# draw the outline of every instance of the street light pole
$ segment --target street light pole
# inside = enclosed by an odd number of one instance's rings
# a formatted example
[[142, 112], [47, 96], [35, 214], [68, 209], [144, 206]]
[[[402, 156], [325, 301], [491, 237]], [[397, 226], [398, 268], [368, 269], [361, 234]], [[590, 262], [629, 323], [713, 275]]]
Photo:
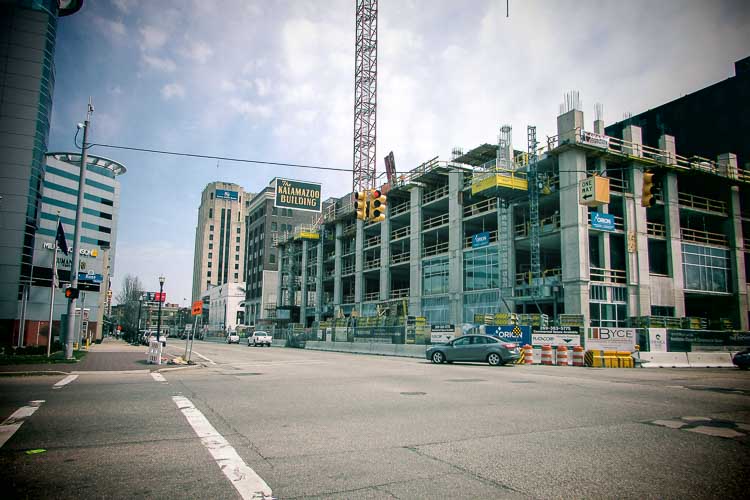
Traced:
[[162, 314], [162, 302], [164, 301], [163, 292], [163, 287], [165, 280], [164, 276], [159, 276], [160, 290], [160, 297], [158, 310], [157, 331], [157, 342], [160, 342], [161, 314]]
[[[85, 182], [87, 170], [87, 146], [88, 133], [90, 125], [90, 117], [94, 110], [92, 103], [90, 98], [88, 105], [86, 120], [83, 125], [79, 124], [79, 128], [83, 128], [83, 140], [81, 148], [81, 165], [78, 188], [78, 193], [74, 232], [72, 252], [72, 260], [70, 274], [71, 288], [78, 288], [78, 276], [80, 253], [80, 243], [82, 228], [83, 208], [84, 200]], [[67, 324], [65, 340], [65, 355], [66, 359], [73, 359], [73, 346], [75, 319], [76, 303], [76, 298], [70, 298], [68, 303], [67, 314]]]

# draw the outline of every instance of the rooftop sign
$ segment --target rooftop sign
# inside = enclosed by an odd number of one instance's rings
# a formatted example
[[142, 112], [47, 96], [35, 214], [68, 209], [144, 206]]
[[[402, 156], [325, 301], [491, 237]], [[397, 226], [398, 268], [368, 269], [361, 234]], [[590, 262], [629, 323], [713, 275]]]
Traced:
[[304, 182], [300, 181], [276, 178], [276, 184], [274, 206], [281, 208], [285, 208], [317, 212], [321, 212], [321, 184]]

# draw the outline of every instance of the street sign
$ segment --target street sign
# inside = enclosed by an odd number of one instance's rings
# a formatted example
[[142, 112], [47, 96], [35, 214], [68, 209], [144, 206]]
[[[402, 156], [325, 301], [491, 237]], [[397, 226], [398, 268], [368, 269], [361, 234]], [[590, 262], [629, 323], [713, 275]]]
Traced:
[[192, 316], [198, 316], [202, 314], [202, 308], [203, 304], [201, 300], [193, 302], [192, 307]]
[[278, 178], [276, 180], [274, 206], [276, 207], [317, 212], [321, 212], [321, 184]]
[[610, 202], [609, 179], [605, 177], [595, 175], [582, 180], [579, 184], [579, 204], [589, 206], [598, 206], [603, 204], [607, 204]]

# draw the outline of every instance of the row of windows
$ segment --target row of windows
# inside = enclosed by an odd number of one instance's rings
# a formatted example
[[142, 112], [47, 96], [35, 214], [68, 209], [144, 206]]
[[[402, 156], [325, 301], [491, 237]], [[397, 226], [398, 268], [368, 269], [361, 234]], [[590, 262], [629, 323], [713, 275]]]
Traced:
[[[60, 177], [79, 182], [80, 176], [77, 174], [70, 172], [48, 165], [46, 167], [46, 172]], [[87, 178], [84, 184], [106, 191], [113, 193], [115, 192], [114, 186], [106, 184]], [[87, 170], [114, 178], [114, 172], [104, 168], [93, 165], [88, 165]], [[108, 174], [103, 174], [104, 171]]]

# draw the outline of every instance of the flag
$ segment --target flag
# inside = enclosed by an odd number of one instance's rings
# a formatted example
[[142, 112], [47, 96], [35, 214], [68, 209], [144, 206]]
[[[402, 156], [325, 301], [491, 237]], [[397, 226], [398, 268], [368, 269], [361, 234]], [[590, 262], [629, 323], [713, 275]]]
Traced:
[[67, 255], [69, 252], [63, 228], [61, 221], [58, 221], [58, 225], [57, 230], [56, 237], [55, 241], [60, 250]]

